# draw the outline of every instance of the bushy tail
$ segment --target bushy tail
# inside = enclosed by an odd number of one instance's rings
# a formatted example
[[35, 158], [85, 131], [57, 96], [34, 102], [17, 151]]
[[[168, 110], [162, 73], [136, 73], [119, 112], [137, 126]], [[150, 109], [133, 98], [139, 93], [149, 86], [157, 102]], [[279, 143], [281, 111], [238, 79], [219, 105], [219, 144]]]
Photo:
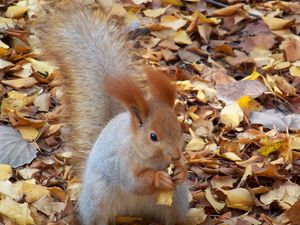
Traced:
[[87, 6], [82, 4], [66, 1], [53, 11], [55, 13], [37, 19], [36, 31], [40, 39], [40, 46], [46, 59], [52, 61], [59, 68], [60, 72], [59, 78], [64, 94], [62, 99], [62, 103], [64, 110], [62, 121], [68, 125], [63, 129], [64, 147], [73, 151], [73, 163], [75, 167], [75, 171], [80, 172], [90, 150], [101, 130], [105, 125], [114, 115], [120, 111], [120, 105], [103, 93], [102, 84], [102, 79], [106, 76], [131, 75], [135, 73], [131, 61], [131, 52], [127, 44], [126, 37], [122, 34], [120, 26], [120, 20], [116, 17], [110, 15], [110, 7], [112, 3], [110, 0], [102, 0], [100, 5]]

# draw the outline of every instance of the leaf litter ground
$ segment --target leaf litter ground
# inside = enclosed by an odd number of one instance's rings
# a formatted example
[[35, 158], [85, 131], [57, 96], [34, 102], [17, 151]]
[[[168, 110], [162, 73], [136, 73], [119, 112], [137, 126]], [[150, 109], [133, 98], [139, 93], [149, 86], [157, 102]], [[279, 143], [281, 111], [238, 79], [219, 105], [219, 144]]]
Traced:
[[[197, 224], [300, 224], [300, 178], [300, 94], [300, 5], [299, 1], [245, 1], [227, 0], [221, 1], [205, 0], [133, 0], [115, 4], [113, 8], [114, 13], [125, 18], [129, 34], [129, 40], [135, 50], [139, 61], [155, 66], [173, 78], [178, 91], [175, 109], [183, 128], [186, 144], [184, 153], [189, 174], [188, 182], [191, 194], [191, 214]], [[58, 120], [62, 105], [58, 104], [63, 92], [55, 79], [58, 74], [55, 68], [39, 59], [38, 50], [34, 46], [37, 38], [31, 30], [29, 22], [39, 13], [45, 13], [40, 0], [11, 0], [0, 4], [0, 100], [1, 106], [0, 125], [0, 221], [4, 224], [49, 224], [53, 225], [76, 224], [74, 210], [80, 187], [79, 179], [71, 176], [72, 165], [68, 161], [73, 154], [61, 150], [60, 130], [63, 125]], [[122, 218], [118, 222], [124, 224], [148, 224], [138, 218]]]

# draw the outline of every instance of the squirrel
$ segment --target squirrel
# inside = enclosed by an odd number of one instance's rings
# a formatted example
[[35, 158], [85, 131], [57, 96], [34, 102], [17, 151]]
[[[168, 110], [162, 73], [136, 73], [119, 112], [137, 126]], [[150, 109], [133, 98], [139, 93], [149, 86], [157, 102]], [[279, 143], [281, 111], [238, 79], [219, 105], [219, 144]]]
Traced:
[[[180, 124], [173, 109], [177, 90], [164, 73], [145, 66], [142, 71], [134, 65], [133, 53], [128, 43], [126, 34], [122, 31], [123, 27], [121, 19], [111, 14], [112, 1], [106, 0], [98, 6], [91, 7], [77, 2], [67, 1], [55, 10], [54, 14], [38, 20], [37, 34], [40, 38], [40, 46], [47, 58], [59, 68], [61, 83], [64, 92], [62, 102], [64, 109], [64, 115], [62, 119], [68, 125], [62, 132], [66, 147], [74, 152], [75, 166], [85, 160], [82, 178], [83, 182], [78, 203], [78, 208], [80, 220], [83, 225], [102, 225], [115, 224], [117, 216], [129, 216], [140, 217], [153, 220], [164, 225], [189, 224], [187, 214], [189, 205], [188, 200], [188, 188], [186, 183], [187, 171], [184, 165], [181, 152], [184, 142]], [[156, 201], [160, 191], [173, 190], [173, 203], [170, 207], [165, 205], [158, 205]], [[137, 79], [141, 73], [146, 77], [147, 89], [141, 89]], [[174, 171], [171, 177], [165, 170], [170, 162], [174, 165]]]

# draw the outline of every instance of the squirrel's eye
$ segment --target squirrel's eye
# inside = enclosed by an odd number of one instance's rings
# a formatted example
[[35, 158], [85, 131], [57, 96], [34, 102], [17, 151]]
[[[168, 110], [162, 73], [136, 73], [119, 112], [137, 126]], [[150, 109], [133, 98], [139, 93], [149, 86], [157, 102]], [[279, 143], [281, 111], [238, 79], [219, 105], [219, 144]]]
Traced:
[[150, 139], [155, 142], [159, 141], [158, 140], [157, 135], [154, 133], [150, 133]]

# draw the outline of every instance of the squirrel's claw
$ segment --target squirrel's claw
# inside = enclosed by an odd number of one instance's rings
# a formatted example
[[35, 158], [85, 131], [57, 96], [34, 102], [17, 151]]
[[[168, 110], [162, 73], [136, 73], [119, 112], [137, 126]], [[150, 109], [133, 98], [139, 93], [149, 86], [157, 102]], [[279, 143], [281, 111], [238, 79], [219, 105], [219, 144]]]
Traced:
[[188, 173], [186, 168], [181, 164], [177, 164], [176, 166], [175, 164], [175, 169], [173, 175], [173, 180], [176, 185], [183, 183], [186, 180], [187, 176]]
[[169, 174], [163, 171], [158, 171], [155, 176], [155, 187], [160, 190], [173, 190], [175, 187], [175, 185], [172, 179]]

